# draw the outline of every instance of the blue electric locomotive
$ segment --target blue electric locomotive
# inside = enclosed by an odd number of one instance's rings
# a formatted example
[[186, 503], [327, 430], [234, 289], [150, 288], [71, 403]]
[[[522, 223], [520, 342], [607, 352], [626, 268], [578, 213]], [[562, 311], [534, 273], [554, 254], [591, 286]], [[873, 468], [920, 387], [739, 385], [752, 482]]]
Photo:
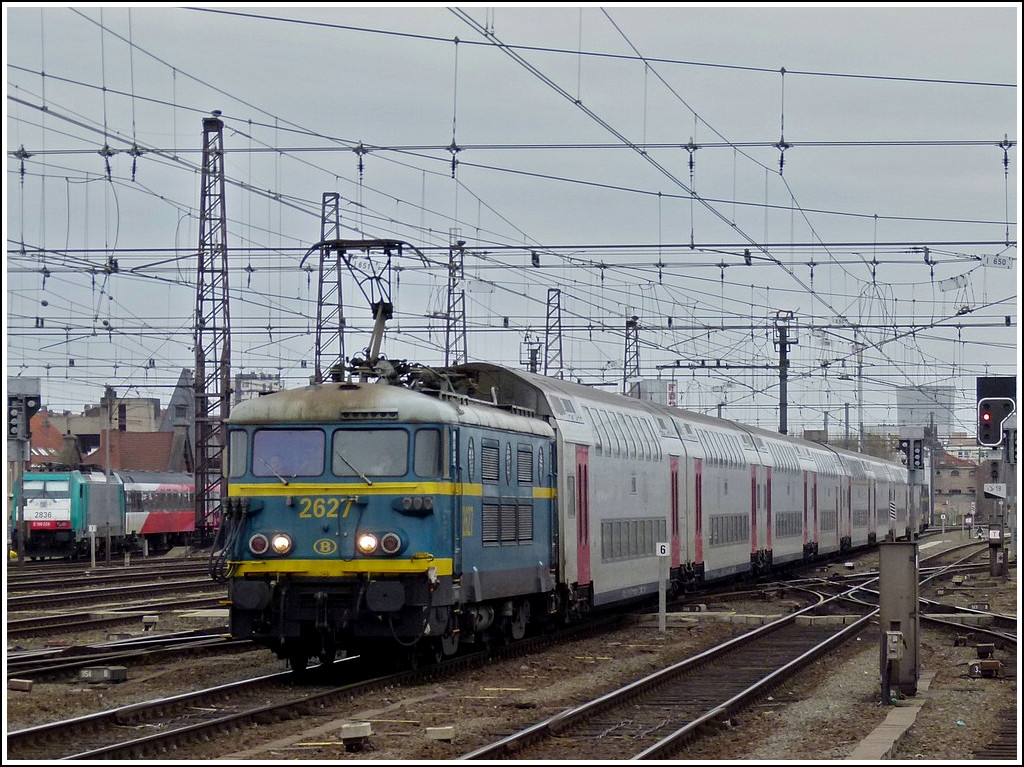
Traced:
[[231, 634], [263, 641], [300, 670], [310, 657], [331, 660], [339, 648], [359, 655], [404, 644], [437, 656], [456, 652], [460, 639], [493, 630], [521, 638], [531, 611], [548, 611], [555, 584], [553, 480], [551, 461], [554, 431], [547, 423], [522, 412], [483, 405], [458, 394], [440, 397], [385, 383], [330, 383], [270, 394], [237, 405], [229, 420], [228, 496], [223, 509], [229, 533]]

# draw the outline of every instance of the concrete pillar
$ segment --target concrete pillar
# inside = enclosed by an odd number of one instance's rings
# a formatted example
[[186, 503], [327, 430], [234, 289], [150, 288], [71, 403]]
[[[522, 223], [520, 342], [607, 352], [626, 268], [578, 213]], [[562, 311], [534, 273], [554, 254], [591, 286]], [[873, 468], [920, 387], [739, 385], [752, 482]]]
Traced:
[[880, 664], [883, 697], [889, 691], [907, 696], [915, 695], [920, 674], [919, 651], [919, 571], [917, 542], [883, 542], [879, 547], [879, 582]]

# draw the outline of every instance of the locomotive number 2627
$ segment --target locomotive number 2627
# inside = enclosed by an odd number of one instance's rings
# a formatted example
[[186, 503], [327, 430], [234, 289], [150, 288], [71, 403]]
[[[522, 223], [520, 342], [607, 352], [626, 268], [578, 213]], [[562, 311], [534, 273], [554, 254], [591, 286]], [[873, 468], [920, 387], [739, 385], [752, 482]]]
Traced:
[[[337, 518], [342, 499], [334, 497], [304, 497], [299, 500], [300, 511], [299, 518]], [[342, 518], [347, 517], [352, 503], [352, 499], [343, 499], [347, 501], [342, 514]]]

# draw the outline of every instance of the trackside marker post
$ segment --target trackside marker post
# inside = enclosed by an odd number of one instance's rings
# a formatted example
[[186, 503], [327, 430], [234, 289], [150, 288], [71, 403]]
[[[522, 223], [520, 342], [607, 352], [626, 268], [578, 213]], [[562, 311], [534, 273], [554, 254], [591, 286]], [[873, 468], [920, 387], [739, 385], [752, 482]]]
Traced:
[[668, 576], [669, 562], [669, 547], [667, 542], [660, 542], [656, 544], [656, 550], [659, 561], [659, 630], [662, 634], [666, 632], [666, 592]]

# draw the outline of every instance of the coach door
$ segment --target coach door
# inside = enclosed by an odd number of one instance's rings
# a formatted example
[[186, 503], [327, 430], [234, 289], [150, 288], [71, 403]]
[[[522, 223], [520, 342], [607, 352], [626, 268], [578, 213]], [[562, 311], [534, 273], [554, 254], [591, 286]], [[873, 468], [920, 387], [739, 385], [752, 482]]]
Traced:
[[702, 521], [703, 514], [702, 493], [703, 484], [702, 479], [702, 459], [694, 459], [695, 475], [695, 481], [694, 485], [695, 491], [694, 519], [695, 529], [694, 537], [695, 555], [695, 562], [699, 565], [703, 564], [703, 544]]
[[678, 568], [680, 560], [679, 500], [680, 496], [679, 456], [670, 456], [670, 540], [671, 568]]
[[877, 537], [877, 481], [874, 479], [869, 480], [868, 506], [868, 535]]
[[588, 447], [581, 445], [576, 445], [576, 526], [577, 548], [577, 584], [584, 585], [591, 583], [590, 562], [589, 488], [589, 470]]
[[750, 471], [751, 476], [750, 489], [750, 552], [753, 561], [756, 556], [758, 548], [758, 529], [759, 495], [760, 482], [759, 481], [759, 471], [760, 467], [755, 464], [751, 464]]
[[846, 477], [847, 490], [846, 495], [845, 522], [846, 520], [846, 534], [852, 543], [853, 524], [852, 519], [853, 506], [852, 485], [852, 477]]
[[767, 554], [771, 548], [770, 488], [770, 467], [751, 464], [751, 549], [752, 561], [758, 560], [759, 551]]
[[813, 524], [813, 541], [818, 544], [820, 540], [819, 528], [818, 507], [818, 475], [816, 473], [812, 475], [812, 485], [811, 508]]
[[810, 535], [809, 516], [808, 512], [809, 508], [809, 472], [803, 471], [803, 491], [802, 495], [803, 501], [803, 543], [805, 552], [810, 539]]

